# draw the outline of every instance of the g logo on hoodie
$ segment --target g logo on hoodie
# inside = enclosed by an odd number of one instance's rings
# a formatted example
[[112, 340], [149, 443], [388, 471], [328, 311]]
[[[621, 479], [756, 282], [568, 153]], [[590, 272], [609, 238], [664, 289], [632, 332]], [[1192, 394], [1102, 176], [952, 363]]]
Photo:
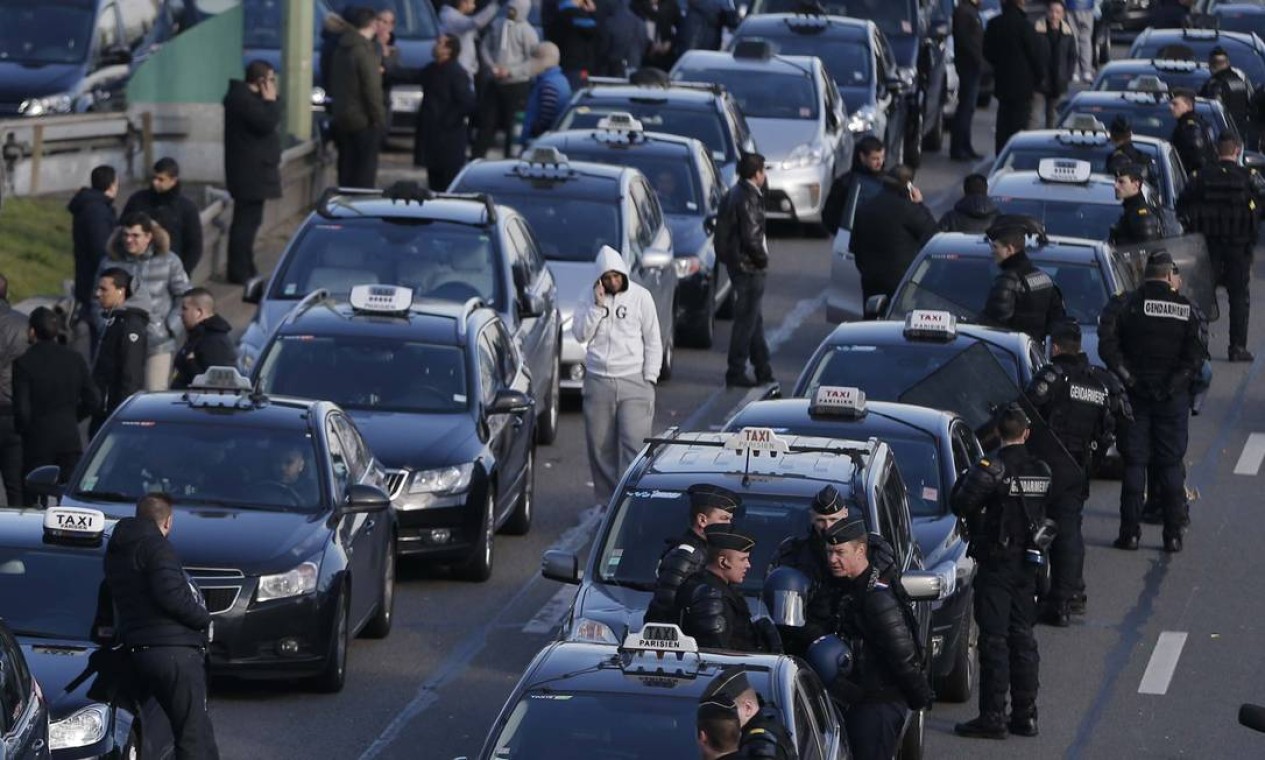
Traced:
[[627, 306], [624, 304], [619, 304], [615, 310], [615, 315], [617, 319], [625, 319], [627, 316]]

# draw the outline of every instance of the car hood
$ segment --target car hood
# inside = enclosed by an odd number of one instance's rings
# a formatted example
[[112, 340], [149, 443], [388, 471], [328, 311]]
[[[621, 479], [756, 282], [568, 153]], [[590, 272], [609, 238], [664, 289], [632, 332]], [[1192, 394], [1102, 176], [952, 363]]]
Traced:
[[702, 219], [697, 216], [666, 214], [665, 221], [671, 232], [676, 257], [695, 256], [710, 243], [710, 237], [704, 229]]
[[888, 35], [888, 40], [898, 67], [916, 68], [918, 45], [916, 35]]
[[777, 163], [785, 160], [794, 149], [800, 145], [815, 142], [819, 134], [817, 121], [805, 120], [748, 118], [748, 124], [761, 152], [770, 163]]
[[869, 86], [863, 87], [845, 87], [837, 83], [840, 94], [844, 101], [849, 114], [853, 114], [862, 108], [866, 106], [874, 104], [873, 88]]
[[962, 540], [956, 531], [957, 517], [951, 514], [939, 516], [915, 518], [913, 522], [913, 534], [922, 554], [925, 566], [930, 569], [941, 562], [952, 545]]
[[[621, 642], [629, 630], [638, 630], [642, 627], [644, 614], [651, 600], [651, 592], [600, 583], [585, 583], [577, 595], [574, 607], [573, 624], [581, 618], [600, 622], [608, 626]], [[758, 596], [747, 595], [746, 599], [753, 616], [768, 615], [767, 610]], [[563, 636], [571, 635], [568, 630]]]
[[21, 648], [32, 674], [39, 683], [48, 703], [50, 721], [59, 720], [94, 702], [108, 703], [121, 682], [122, 670], [121, 654], [113, 650], [100, 648], [91, 642], [66, 640], [38, 639], [20, 637]]
[[583, 294], [592, 290], [594, 286], [594, 263], [587, 262], [549, 261], [548, 266], [555, 280], [560, 314], [564, 320], [570, 319], [576, 306]]
[[440, 466], [454, 463], [459, 452], [477, 438], [471, 417], [464, 413], [438, 414], [408, 414], [347, 410], [357, 427], [384, 466], [391, 469]]
[[15, 62], [0, 62], [0, 102], [18, 103], [25, 99], [52, 95], [76, 90], [82, 77], [83, 64], [52, 64], [34, 65]]

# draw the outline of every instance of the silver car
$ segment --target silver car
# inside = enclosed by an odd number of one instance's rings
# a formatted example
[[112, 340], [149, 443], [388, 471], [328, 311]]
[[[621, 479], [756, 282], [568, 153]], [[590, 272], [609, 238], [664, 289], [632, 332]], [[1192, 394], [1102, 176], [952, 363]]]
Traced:
[[766, 207], [769, 218], [789, 219], [807, 223], [820, 223], [823, 205], [832, 182], [848, 168], [853, 150], [853, 136], [847, 127], [846, 106], [831, 76], [818, 57], [776, 55], [770, 42], [756, 38], [739, 41], [732, 52], [690, 50], [683, 55], [671, 71], [672, 80], [721, 83], [737, 101], [767, 163]]

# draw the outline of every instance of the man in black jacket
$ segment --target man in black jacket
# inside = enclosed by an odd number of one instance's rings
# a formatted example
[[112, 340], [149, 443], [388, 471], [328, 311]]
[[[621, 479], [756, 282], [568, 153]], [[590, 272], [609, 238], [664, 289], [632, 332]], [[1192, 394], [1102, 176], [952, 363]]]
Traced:
[[781, 713], [776, 706], [766, 703], [750, 683], [743, 666], [737, 665], [725, 668], [721, 673], [714, 677], [700, 697], [700, 702], [710, 701], [724, 705], [732, 705], [738, 719], [740, 732], [736, 758], [768, 758], [772, 760], [795, 760], [798, 755], [793, 741], [783, 721]]
[[706, 527], [713, 524], [732, 522], [734, 513], [741, 504], [740, 497], [723, 487], [707, 484], [694, 484], [687, 489], [690, 506], [690, 525], [681, 537], [667, 540], [668, 546], [662, 554], [657, 568], [654, 592], [644, 617], [645, 622], [679, 623], [679, 619], [672, 616], [677, 612], [675, 601], [677, 591], [684, 581], [705, 566], [707, 559]]
[[1046, 16], [1037, 21], [1034, 28], [1041, 50], [1043, 61], [1043, 73], [1038, 88], [1042, 95], [1044, 110], [1043, 127], [1049, 129], [1054, 127], [1059, 104], [1067, 92], [1077, 67], [1078, 55], [1075, 33], [1066, 20], [1066, 8], [1062, 0], [1049, 0]]
[[198, 588], [184, 571], [180, 560], [168, 540], [173, 524], [172, 498], [164, 493], [150, 493], [139, 499], [135, 517], [121, 519], [113, 529], [105, 552], [105, 582], [113, 602], [116, 628], [135, 673], [165, 712], [173, 731], [177, 760], [215, 760], [218, 756], [214, 732], [206, 707], [207, 691], [204, 661], [212, 619]]
[[1143, 168], [1136, 165], [1121, 166], [1116, 172], [1115, 185], [1115, 195], [1122, 203], [1122, 215], [1110, 231], [1108, 239], [1113, 245], [1124, 246], [1149, 242], [1161, 239], [1165, 236], [1161, 217], [1158, 210], [1148, 203], [1142, 190], [1145, 174]]
[[984, 59], [983, 50], [984, 29], [979, 10], [979, 0], [959, 0], [953, 14], [952, 27], [954, 46], [954, 64], [959, 77], [958, 104], [951, 126], [950, 159], [968, 161], [978, 160], [983, 157], [972, 148], [972, 122], [978, 99]]
[[1195, 94], [1186, 88], [1173, 91], [1169, 106], [1176, 123], [1169, 139], [1179, 156], [1188, 175], [1192, 175], [1209, 163], [1215, 160], [1210, 142], [1210, 131], [1206, 122], [1194, 110]]
[[993, 224], [999, 213], [999, 209], [989, 196], [987, 178], [979, 174], [970, 174], [963, 180], [963, 195], [948, 212], [943, 215], [939, 222], [939, 230], [944, 232], [983, 233]]
[[187, 339], [183, 347], [176, 354], [173, 362], [174, 370], [170, 388], [176, 390], [187, 388], [195, 378], [213, 366], [235, 366], [237, 357], [235, 348], [229, 336], [232, 326], [215, 312], [214, 296], [207, 289], [199, 287], [190, 290], [182, 298], [181, 318], [187, 334]]
[[81, 188], [72, 198], [67, 207], [72, 216], [72, 234], [75, 266], [74, 283], [74, 296], [79, 312], [79, 318], [88, 324], [92, 345], [96, 342], [96, 325], [90, 316], [96, 282], [95, 277], [101, 261], [107, 254], [107, 243], [117, 224], [117, 216], [113, 205], [119, 186], [115, 169], [108, 165], [94, 167], [90, 175], [90, 186]]
[[883, 191], [858, 209], [850, 242], [850, 251], [854, 253], [865, 300], [880, 294], [890, 297], [921, 248], [937, 231], [937, 220], [923, 203], [921, 192], [912, 183], [914, 172], [910, 167], [902, 165], [893, 168], [883, 180]]
[[884, 143], [877, 136], [866, 134], [857, 141], [850, 170], [832, 183], [822, 213], [822, 224], [833, 237], [843, 224], [851, 225], [854, 219], [843, 219], [849, 203], [849, 198], [855, 193], [857, 197], [855, 204], [857, 209], [881, 191], [886, 156]]
[[458, 62], [461, 46], [460, 38], [444, 33], [436, 42], [433, 49], [434, 61], [421, 70], [421, 84], [426, 95], [420, 106], [414, 148], [414, 165], [427, 168], [429, 189], [438, 192], [444, 192], [466, 163], [469, 131], [468, 118], [475, 113], [477, 106], [473, 85], [466, 70]]
[[1042, 346], [1053, 324], [1065, 320], [1066, 314], [1061, 292], [1050, 276], [1036, 266], [1026, 254], [1026, 237], [1030, 220], [1023, 217], [1001, 216], [986, 233], [995, 259], [1001, 271], [994, 280], [982, 313], [984, 319], [998, 326], [1028, 334]]
[[148, 344], [147, 329], [149, 319], [146, 311], [125, 304], [131, 293], [132, 276], [124, 269], [113, 267], [103, 271], [97, 287], [97, 298], [105, 315], [105, 328], [95, 354], [92, 376], [100, 395], [100, 402], [94, 414], [90, 428], [90, 435], [94, 435], [108, 416], [129, 396], [144, 389], [146, 352]]
[[0, 274], [0, 479], [3, 483], [3, 491], [0, 495], [8, 506], [21, 506], [22, 500], [22, 438], [17, 429], [14, 414], [12, 392], [12, 372], [14, 361], [28, 349], [27, 320], [8, 303], [8, 280]]
[[1006, 0], [999, 15], [989, 22], [984, 34], [983, 49], [985, 59], [992, 65], [995, 77], [994, 93], [998, 101], [995, 138], [995, 151], [999, 154], [1012, 135], [1027, 128], [1031, 117], [1033, 95], [1043, 75], [1042, 59], [1035, 32], [1024, 12], [1025, 0]]
[[255, 238], [263, 219], [265, 200], [281, 197], [281, 105], [278, 100], [276, 72], [266, 61], [254, 60], [246, 67], [244, 80], [231, 80], [224, 101], [224, 151], [226, 186], [234, 202], [233, 217], [229, 232], [227, 274], [229, 282], [243, 284], [257, 273], [253, 252]]
[[1153, 183], [1155, 179], [1151, 158], [1136, 147], [1133, 142], [1133, 132], [1131, 122], [1125, 115], [1117, 115], [1109, 125], [1109, 137], [1114, 146], [1106, 161], [1106, 172], [1113, 175], [1127, 166], [1134, 165], [1141, 168], [1145, 181]]
[[695, 638], [700, 647], [745, 652], [781, 652], [781, 643], [772, 624], [760, 627], [753, 621], [745, 598], [739, 587], [751, 566], [750, 556], [755, 544], [755, 539], [740, 532], [731, 524], [720, 523], [707, 526], [705, 530], [708, 550], [708, 562], [705, 567], [683, 582], [676, 595], [676, 604], [683, 632]]
[[[60, 342], [58, 316], [46, 306], [32, 310], [29, 320], [29, 339], [32, 345], [13, 365], [13, 393], [15, 420], [23, 441], [23, 470], [28, 473], [34, 468], [46, 465], [60, 466], [63, 478], [69, 475], [79, 461], [83, 446], [78, 424], [99, 406], [99, 397], [85, 360], [79, 353]], [[27, 503], [33, 503], [33, 495], [28, 494]]]
[[1228, 54], [1224, 48], [1216, 46], [1209, 53], [1209, 69], [1213, 74], [1200, 90], [1200, 96], [1220, 101], [1232, 119], [1246, 146], [1252, 150], [1257, 150], [1259, 143], [1257, 129], [1252, 117], [1252, 105], [1255, 95], [1251, 84], [1237, 71], [1233, 68]]
[[[734, 316], [725, 382], [728, 387], [753, 387], [774, 382], [769, 351], [764, 332], [762, 305], [769, 259], [766, 231], [764, 188], [765, 180], [765, 158], [757, 153], [742, 155], [738, 165], [739, 181], [730, 189], [721, 204], [714, 238], [717, 258], [727, 266], [734, 293]], [[745, 372], [749, 360], [755, 371], [754, 382]]]
[[139, 190], [129, 198], [121, 216], [126, 217], [135, 212], [143, 212], [165, 229], [170, 237], [170, 248], [180, 259], [188, 275], [192, 277], [196, 267], [201, 258], [203, 245], [200, 213], [196, 203], [182, 195], [179, 180], [179, 164], [171, 157], [162, 157], [154, 164], [150, 187]]

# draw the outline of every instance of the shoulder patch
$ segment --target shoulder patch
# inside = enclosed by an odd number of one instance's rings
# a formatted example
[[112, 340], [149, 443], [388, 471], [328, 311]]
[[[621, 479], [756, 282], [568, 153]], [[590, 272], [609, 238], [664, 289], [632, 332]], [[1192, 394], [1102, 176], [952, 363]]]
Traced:
[[1053, 286], [1053, 280], [1043, 271], [1038, 270], [1025, 275], [1024, 279], [1031, 290], [1036, 290], [1045, 289]]
[[1137, 213], [1139, 216], [1146, 215], [1149, 213], [1148, 209], [1144, 207], [1137, 209]]
[[688, 553], [693, 553], [697, 550], [695, 547], [689, 544], [681, 544], [676, 548], [684, 550]]
[[138, 341], [140, 337], [138, 333], [129, 333], [127, 337], [128, 337], [129, 341], [134, 343]]
[[988, 467], [992, 464], [988, 459], [983, 458], [978, 461], [979, 466], [984, 467]]

